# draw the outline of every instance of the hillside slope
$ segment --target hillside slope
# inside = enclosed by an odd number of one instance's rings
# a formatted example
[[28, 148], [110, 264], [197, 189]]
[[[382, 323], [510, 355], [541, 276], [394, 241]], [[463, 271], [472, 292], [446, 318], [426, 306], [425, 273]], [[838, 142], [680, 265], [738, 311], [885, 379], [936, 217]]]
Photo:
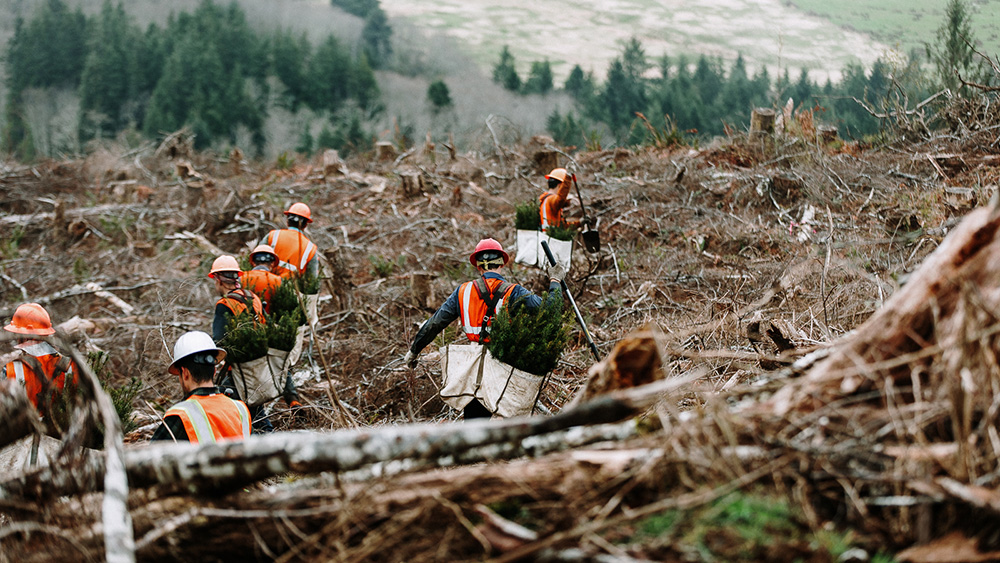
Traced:
[[[598, 218], [603, 252], [592, 255], [578, 248], [568, 283], [604, 356], [630, 332], [651, 325], [662, 331], [667, 376], [698, 376], [698, 383], [658, 418], [673, 421], [673, 410], [714, 413], [749, 389], [742, 384], [768, 380], [772, 370], [790, 360], [753, 332], [764, 320], [781, 329], [797, 355], [825, 347], [870, 317], [965, 213], [990, 199], [1000, 167], [985, 133], [967, 132], [876, 150], [856, 144], [817, 145], [803, 120], [789, 133], [773, 138], [734, 137], [703, 148], [668, 147], [566, 154], [543, 139], [480, 153], [450, 153], [442, 146], [425, 146], [380, 160], [369, 154], [325, 169], [319, 161], [283, 169], [230, 156], [191, 152], [184, 142], [132, 148], [108, 147], [81, 160], [24, 165], [8, 161], [0, 170], [0, 288], [0, 312], [6, 320], [21, 301], [43, 302], [57, 324], [76, 316], [93, 321], [75, 335], [81, 348], [107, 350], [116, 383], [138, 376], [144, 384], [136, 409], [146, 426], [126, 439], [143, 442], [158, 421], [159, 411], [178, 399], [176, 379], [166, 373], [172, 343], [186, 330], [209, 330], [214, 299], [206, 274], [216, 249], [243, 256], [263, 234], [281, 223], [281, 213], [292, 201], [307, 201], [316, 220], [307, 230], [327, 260], [317, 337], [296, 371], [307, 408], [294, 416], [281, 402], [272, 407], [277, 429], [337, 430], [341, 414], [363, 429], [409, 422], [442, 422], [458, 416], [435, 396], [440, 369], [430, 353], [412, 373], [399, 362], [418, 324], [471, 272], [466, 257], [479, 238], [491, 236], [512, 245], [514, 204], [538, 197], [543, 175], [555, 161], [576, 171], [587, 209]], [[487, 550], [466, 524], [476, 503], [524, 502], [534, 528], [545, 535], [609, 517], [621, 503], [653, 511], [666, 491], [738, 477], [742, 466], [703, 462], [686, 438], [720, 447], [720, 436], [652, 431], [640, 442], [621, 442], [618, 448], [664, 448], [671, 439], [678, 457], [646, 473], [639, 457], [628, 470], [587, 471], [594, 458], [560, 458], [518, 469], [497, 462], [454, 473], [416, 475], [341, 488], [328, 479], [279, 482], [220, 499], [170, 498], [136, 505], [135, 521], [144, 561], [187, 557], [174, 538], [197, 537], [206, 524], [230, 540], [201, 552], [209, 558], [322, 558], [350, 560], [480, 559]], [[543, 409], [559, 412], [578, 388], [593, 360], [577, 331], [541, 396]], [[71, 514], [54, 505], [41, 517], [73, 531], [80, 548], [98, 554], [102, 541], [86, 523], [101, 516], [85, 509]], [[290, 543], [277, 519], [246, 520], [225, 511], [234, 506], [251, 514], [284, 503], [304, 540]], [[18, 533], [3, 545], [28, 560], [58, 557], [61, 548]], [[545, 281], [540, 271], [512, 265], [509, 277], [539, 292]], [[430, 272], [433, 297], [418, 303], [409, 284], [417, 272]], [[681, 558], [671, 547], [655, 543], [633, 550], [638, 557]], [[754, 467], [748, 477], [796, 471], [781, 458]], [[202, 501], [205, 517], [180, 518], [170, 532], [157, 526]], [[843, 491], [821, 490], [827, 510], [849, 504]], [[342, 504], [353, 506], [334, 521], [308, 519]], [[403, 176], [422, 179], [421, 193], [406, 194], [400, 182]], [[858, 521], [820, 511], [811, 523]], [[580, 489], [569, 467], [576, 463], [592, 482]], [[127, 302], [129, 311], [101, 296], [91, 283]], [[908, 531], [884, 546], [898, 548], [916, 541]], [[864, 530], [886, 543], [895, 531], [874, 527]], [[450, 331], [439, 342], [464, 339]], [[344, 407], [330, 402], [334, 390]]]

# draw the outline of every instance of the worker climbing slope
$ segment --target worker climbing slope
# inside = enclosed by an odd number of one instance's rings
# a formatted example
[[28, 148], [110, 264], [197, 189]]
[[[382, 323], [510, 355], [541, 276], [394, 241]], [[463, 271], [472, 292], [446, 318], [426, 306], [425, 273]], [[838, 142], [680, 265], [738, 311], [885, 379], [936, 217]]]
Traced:
[[304, 203], [299, 202], [291, 205], [284, 213], [287, 217], [287, 228], [283, 229], [270, 231], [260, 243], [272, 247], [278, 261], [273, 270], [277, 274], [286, 279], [298, 276], [319, 277], [319, 263], [316, 255], [317, 247], [305, 234], [306, 226], [313, 221], [311, 217], [311, 209]]
[[[496, 239], [488, 238], [480, 241], [468, 259], [480, 274], [477, 279], [461, 284], [420, 328], [404, 358], [410, 368], [416, 367], [419, 353], [445, 328], [456, 319], [461, 319], [462, 329], [470, 341], [485, 344], [489, 339], [489, 326], [497, 310], [512, 303], [521, 303], [532, 309], [538, 308], [543, 301], [523, 286], [506, 281], [499, 271], [509, 262], [509, 256]], [[478, 400], [473, 398], [464, 408], [465, 419], [489, 417], [493, 414]], [[550, 277], [549, 298], [560, 298], [560, 282], [565, 273], [559, 266], [552, 266], [547, 271]]]
[[265, 312], [270, 314], [272, 301], [275, 294], [281, 286], [282, 278], [273, 272], [277, 262], [277, 256], [274, 252], [273, 248], [267, 245], [258, 245], [251, 253], [249, 257], [252, 270], [239, 272], [241, 286], [256, 295], [261, 299]]

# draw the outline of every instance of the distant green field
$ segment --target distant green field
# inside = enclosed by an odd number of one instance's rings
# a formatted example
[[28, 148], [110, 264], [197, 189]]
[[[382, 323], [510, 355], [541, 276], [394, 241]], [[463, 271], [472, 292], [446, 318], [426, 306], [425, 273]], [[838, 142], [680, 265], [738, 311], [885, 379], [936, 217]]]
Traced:
[[[925, 43], [933, 43], [936, 39], [936, 32], [943, 22], [947, 0], [790, 0], [791, 4], [808, 13], [830, 20], [835, 24], [871, 35], [882, 42], [906, 52], [916, 48], [922, 50]], [[993, 57], [1000, 53], [1000, 0], [970, 0], [967, 4], [971, 14], [972, 30], [980, 50]]]

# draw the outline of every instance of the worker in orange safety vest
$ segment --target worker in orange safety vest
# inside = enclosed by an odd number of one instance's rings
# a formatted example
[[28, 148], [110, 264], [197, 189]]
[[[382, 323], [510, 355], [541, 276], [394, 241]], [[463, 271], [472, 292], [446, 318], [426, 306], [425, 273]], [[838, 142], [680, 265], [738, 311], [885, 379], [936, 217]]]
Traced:
[[168, 369], [169, 374], [178, 375], [185, 399], [168, 409], [164, 415], [163, 422], [154, 432], [151, 440], [168, 440], [207, 443], [248, 438], [251, 433], [251, 417], [247, 407], [242, 401], [227, 397], [213, 382], [217, 365], [225, 358], [227, 352], [217, 347], [209, 335], [198, 330], [183, 334], [174, 345], [173, 360]]
[[213, 339], [218, 342], [222, 342], [226, 334], [227, 326], [233, 317], [244, 313], [248, 313], [253, 316], [255, 323], [266, 324], [263, 305], [260, 298], [250, 291], [241, 287], [240, 280], [240, 274], [241, 270], [234, 256], [224, 255], [215, 259], [208, 277], [214, 279], [216, 291], [220, 298], [216, 304], [213, 325]]
[[306, 225], [312, 222], [310, 207], [304, 203], [299, 202], [291, 205], [284, 213], [287, 217], [287, 228], [278, 230], [272, 230], [259, 242], [272, 247], [278, 260], [273, 271], [285, 279], [300, 276], [319, 277], [319, 262], [316, 256], [317, 247], [305, 234]]
[[49, 411], [58, 392], [63, 390], [68, 375], [74, 385], [78, 382], [79, 369], [71, 358], [62, 355], [49, 343], [37, 338], [55, 334], [48, 312], [39, 303], [27, 303], [17, 307], [10, 323], [3, 327], [5, 331], [16, 334], [18, 342], [14, 347], [19, 352], [18, 356], [3, 367], [6, 378], [18, 380], [24, 386], [28, 398], [43, 416]]
[[[461, 319], [462, 329], [471, 342], [487, 343], [489, 339], [488, 330], [496, 311], [508, 304], [517, 302], [533, 309], [542, 305], [542, 299], [523, 286], [506, 281], [499, 271], [509, 262], [509, 256], [496, 239], [488, 238], [480, 241], [468, 259], [480, 274], [477, 279], [461, 284], [420, 328], [403, 360], [411, 369], [416, 367], [419, 353], [445, 328], [456, 319]], [[566, 272], [562, 266], [549, 266], [546, 271], [550, 278], [548, 298], [561, 298], [561, 282]], [[489, 417], [493, 414], [476, 399], [472, 399], [464, 409], [464, 419]]]
[[539, 196], [539, 208], [541, 227], [543, 231], [552, 226], [565, 227], [577, 227], [579, 222], [566, 220], [563, 216], [563, 210], [570, 205], [570, 182], [576, 180], [575, 174], [569, 174], [565, 168], [555, 168], [545, 177], [549, 188]]
[[277, 257], [272, 247], [265, 245], [258, 245], [251, 253], [249, 257], [252, 270], [239, 272], [241, 286], [256, 295], [261, 299], [265, 312], [270, 314], [273, 297], [282, 284], [282, 277], [272, 272], [277, 262]]

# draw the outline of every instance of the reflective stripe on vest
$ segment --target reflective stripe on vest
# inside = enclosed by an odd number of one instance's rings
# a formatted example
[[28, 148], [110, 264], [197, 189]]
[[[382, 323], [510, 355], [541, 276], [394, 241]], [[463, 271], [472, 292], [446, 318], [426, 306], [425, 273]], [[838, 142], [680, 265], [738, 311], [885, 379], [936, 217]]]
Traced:
[[[284, 229], [270, 232], [267, 237], [267, 242], [273, 249], [278, 258], [277, 267], [282, 277], [287, 277], [283, 273], [297, 274], [305, 269], [310, 260], [314, 255], [317, 248], [304, 234], [297, 230], [289, 229]], [[289, 240], [290, 236], [297, 239], [294, 243]]]
[[[230, 292], [227, 296], [220, 298], [219, 303], [225, 305], [236, 317], [245, 312], [249, 313], [247, 304], [238, 297], [229, 297], [236, 291], [245, 291], [243, 290], [234, 290], [234, 292]], [[246, 298], [249, 294], [249, 300], [252, 305], [252, 315], [257, 323], [262, 324], [266, 324], [266, 319], [263, 313], [264, 309], [259, 297], [247, 291], [239, 295]]]
[[[471, 342], [478, 342], [482, 331], [482, 322], [485, 311], [486, 304], [480, 297], [475, 288], [475, 280], [463, 284], [459, 290], [459, 301], [463, 330]], [[495, 310], [499, 311], [503, 306], [505, 300], [516, 287], [513, 283], [497, 302]], [[497, 278], [488, 278], [487, 285], [492, 292], [504, 281]]]
[[[202, 442], [210, 443], [222, 440], [245, 438], [249, 437], [251, 432], [251, 422], [249, 412], [245, 404], [241, 401], [232, 400], [222, 394], [217, 393], [206, 396], [195, 396], [172, 407], [165, 413], [164, 418], [172, 415], [180, 417], [184, 425], [189, 441], [198, 443]], [[206, 410], [206, 404], [214, 412], [214, 418]], [[233, 424], [233, 413], [238, 420], [238, 426]], [[234, 409], [235, 413], [231, 411], [227, 413], [227, 409]], [[213, 425], [213, 419], [218, 423]], [[226, 424], [226, 426], [221, 426], [217, 424]]]
[[191, 424], [185, 424], [186, 430], [189, 426], [194, 432], [194, 436], [188, 436], [189, 441], [196, 443], [211, 443], [217, 441], [207, 414], [204, 409], [197, 401], [191, 400], [187, 400], [172, 407], [166, 414], [180, 415], [181, 411], [183, 413], [182, 420]]
[[23, 362], [15, 360], [11, 362], [15, 375], [14, 379], [23, 385], [26, 383], [24, 371], [24, 366]]
[[541, 226], [542, 230], [548, 229], [550, 221], [548, 216], [548, 212], [547, 208], [546, 201], [552, 194], [548, 192], [544, 192], [540, 197], [540, 212]]

